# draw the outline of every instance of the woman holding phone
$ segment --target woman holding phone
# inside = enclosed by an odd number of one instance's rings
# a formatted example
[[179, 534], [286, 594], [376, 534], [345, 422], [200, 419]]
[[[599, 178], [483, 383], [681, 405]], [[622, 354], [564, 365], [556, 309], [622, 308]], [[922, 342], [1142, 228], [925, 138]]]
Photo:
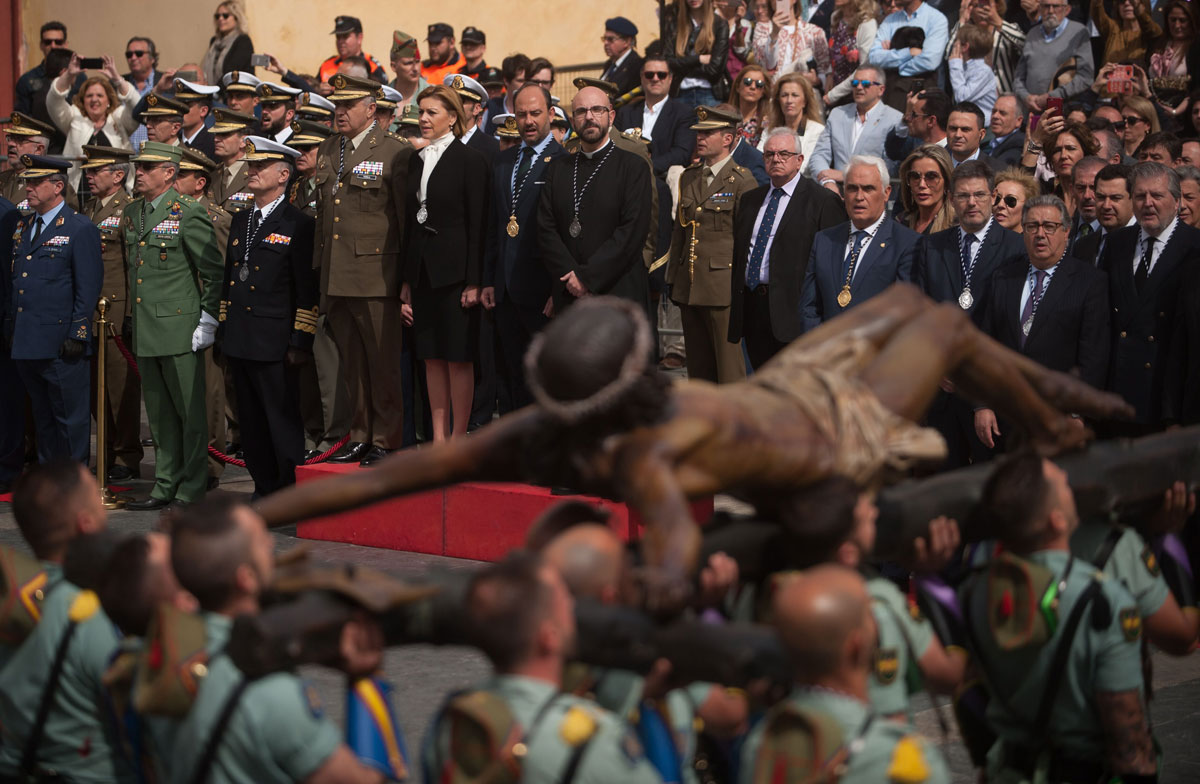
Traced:
[[[66, 68], [51, 84], [46, 96], [46, 108], [53, 122], [66, 136], [63, 152], [64, 157], [75, 159], [82, 157], [85, 144], [131, 149], [130, 135], [139, 125], [133, 111], [140, 97], [137, 90], [119, 74], [111, 55], [102, 57], [102, 76], [92, 76], [83, 83], [72, 100], [68, 101], [69, 91], [83, 70], [79, 56], [75, 54]], [[72, 163], [68, 178], [71, 187], [78, 190], [81, 182], [81, 171], [78, 162]]]

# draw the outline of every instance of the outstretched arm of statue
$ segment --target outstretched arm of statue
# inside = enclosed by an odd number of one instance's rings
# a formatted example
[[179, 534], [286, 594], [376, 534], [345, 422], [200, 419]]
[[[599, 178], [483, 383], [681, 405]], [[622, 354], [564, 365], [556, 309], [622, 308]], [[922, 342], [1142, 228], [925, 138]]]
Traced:
[[402, 450], [380, 462], [376, 468], [356, 471], [327, 479], [300, 484], [261, 499], [255, 506], [271, 528], [286, 525], [302, 520], [361, 507], [396, 496], [473, 480], [496, 481], [518, 481], [522, 479], [520, 449], [527, 434], [543, 417], [534, 407], [528, 407], [479, 430], [468, 438], [456, 438], [420, 450], [410, 449]]

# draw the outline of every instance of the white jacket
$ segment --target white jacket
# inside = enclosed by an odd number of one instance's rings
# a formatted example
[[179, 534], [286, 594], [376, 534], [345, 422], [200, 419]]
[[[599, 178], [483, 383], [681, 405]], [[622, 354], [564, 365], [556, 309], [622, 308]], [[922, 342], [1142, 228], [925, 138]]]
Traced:
[[[47, 110], [55, 124], [66, 136], [63, 155], [68, 158], [83, 156], [82, 148], [92, 137], [96, 130], [91, 121], [67, 99], [68, 92], [59, 92], [56, 78], [51, 84], [46, 97]], [[129, 84], [126, 95], [118, 97], [118, 104], [106, 119], [102, 130], [112, 147], [131, 149], [130, 134], [139, 126], [134, 111], [141, 94]], [[78, 190], [81, 171], [79, 163], [72, 163], [69, 175], [69, 181], [72, 187]]]

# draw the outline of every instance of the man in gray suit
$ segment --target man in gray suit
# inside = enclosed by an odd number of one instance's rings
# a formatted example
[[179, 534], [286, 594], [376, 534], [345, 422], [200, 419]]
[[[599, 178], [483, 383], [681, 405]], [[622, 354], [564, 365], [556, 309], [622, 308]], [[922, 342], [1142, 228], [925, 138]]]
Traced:
[[853, 104], [837, 107], [831, 111], [813, 152], [808, 171], [822, 186], [836, 190], [843, 179], [843, 172], [853, 155], [883, 156], [884, 144], [887, 132], [903, 119], [902, 113], [882, 103], [882, 98], [885, 88], [885, 79], [882, 69], [866, 64], [857, 69], [852, 80]]

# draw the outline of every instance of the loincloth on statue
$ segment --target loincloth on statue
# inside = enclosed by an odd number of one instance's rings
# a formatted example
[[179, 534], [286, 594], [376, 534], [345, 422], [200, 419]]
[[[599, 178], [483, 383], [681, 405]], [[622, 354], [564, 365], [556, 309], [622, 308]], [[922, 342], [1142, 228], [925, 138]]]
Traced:
[[787, 397], [799, 406], [835, 448], [834, 471], [864, 486], [873, 485], [881, 479], [883, 472], [904, 472], [918, 462], [937, 462], [946, 458], [947, 444], [937, 431], [917, 425], [886, 408], [858, 376], [875, 354], [872, 345], [861, 336], [851, 332], [817, 344], [805, 345], [793, 342], [752, 375], [747, 382]]

